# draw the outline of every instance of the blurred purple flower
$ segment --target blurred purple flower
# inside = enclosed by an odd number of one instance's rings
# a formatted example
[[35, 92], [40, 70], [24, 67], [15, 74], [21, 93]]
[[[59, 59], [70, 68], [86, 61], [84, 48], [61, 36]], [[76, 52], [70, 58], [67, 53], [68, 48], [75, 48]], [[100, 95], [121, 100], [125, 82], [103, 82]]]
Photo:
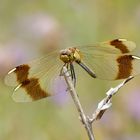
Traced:
[[128, 94], [127, 93], [127, 97], [126, 95], [124, 101], [125, 103], [125, 107], [130, 114], [133, 118], [140, 122], [140, 90], [136, 89], [138, 90], [135, 90], [135, 91]]
[[65, 81], [63, 77], [57, 76], [54, 81], [52, 85], [53, 85], [52, 88], [53, 88], [52, 91], [55, 95], [53, 99], [55, 102], [56, 103], [60, 105], [62, 105], [66, 103], [66, 101], [67, 103], [69, 98], [67, 97], [69, 97], [67, 93], [68, 93], [67, 90], [66, 82]]
[[20, 18], [17, 23], [16, 28], [18, 28], [18, 30], [16, 30], [18, 36], [21, 36], [22, 38], [31, 39], [34, 44], [36, 44], [36, 42], [41, 42], [41, 43], [44, 48], [41, 49], [53, 49], [59, 46], [60, 42], [61, 42], [63, 33], [59, 23], [55, 18], [49, 15], [42, 13], [36, 13], [34, 14], [29, 16], [21, 17]]
[[[0, 75], [2, 75], [10, 69], [17, 65], [22, 64], [20, 63], [25, 63], [25, 61], [30, 60], [34, 57], [32, 56], [37, 56], [38, 53], [37, 46], [43, 46], [41, 49], [43, 53], [45, 53], [51, 51], [56, 47], [58, 46], [62, 32], [58, 23], [57, 20], [56, 20], [50, 16], [40, 13], [38, 14], [33, 14], [35, 15], [21, 17], [15, 25], [15, 28], [13, 28], [14, 32], [16, 32], [16, 39], [12, 40], [12, 39], [8, 41], [8, 43], [0, 46], [2, 46], [0, 49], [0, 67], [1, 67], [0, 71]], [[32, 39], [32, 42], [28, 40]], [[25, 36], [26, 38], [26, 39], [24, 38]]]
[[20, 63], [24, 63], [28, 60], [33, 56], [33, 50], [31, 55], [31, 53], [30, 53], [28, 45], [23, 42], [19, 40], [11, 40], [13, 41], [8, 41], [10, 42], [3, 44], [5, 45], [1, 45], [0, 50], [0, 76], [5, 75], [9, 70], [17, 65], [22, 64]]

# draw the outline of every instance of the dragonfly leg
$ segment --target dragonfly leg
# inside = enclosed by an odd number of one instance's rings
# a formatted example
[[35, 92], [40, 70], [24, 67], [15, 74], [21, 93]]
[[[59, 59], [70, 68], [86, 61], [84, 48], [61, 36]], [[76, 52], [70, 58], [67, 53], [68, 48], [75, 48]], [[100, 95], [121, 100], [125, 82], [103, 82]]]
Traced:
[[77, 62], [89, 75], [94, 78], [97, 78], [95, 73], [86, 65], [82, 62]]
[[73, 64], [71, 63], [70, 62], [70, 67], [72, 82], [73, 80], [74, 88], [76, 85], [76, 76]]
[[[69, 64], [67, 63], [65, 63], [60, 70], [60, 72], [59, 76], [63, 76], [63, 67], [65, 67], [66, 65], [67, 71], [65, 72], [69, 72], [70, 71]], [[71, 75], [72, 74], [68, 75], [71, 76]]]
[[59, 76], [63, 76], [63, 67], [66, 66], [67, 70], [68, 73], [70, 71], [69, 75], [70, 74], [69, 76], [71, 77], [71, 78], [73, 82], [75, 88], [76, 84], [76, 77], [74, 67], [72, 63], [65, 63], [62, 67], [60, 71], [60, 72]]
[[59, 76], [63, 76], [63, 67], [65, 67], [65, 65], [68, 69], [67, 63], [64, 63], [60, 71], [60, 72]]

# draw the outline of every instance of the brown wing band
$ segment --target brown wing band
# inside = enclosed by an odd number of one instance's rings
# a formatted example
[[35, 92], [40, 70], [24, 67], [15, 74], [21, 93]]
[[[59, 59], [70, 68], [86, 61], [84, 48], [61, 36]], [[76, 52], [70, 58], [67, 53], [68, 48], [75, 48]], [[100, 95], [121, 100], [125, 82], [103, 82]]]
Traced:
[[28, 80], [29, 71], [30, 67], [28, 65], [22, 64], [24, 65], [17, 66], [15, 71], [14, 72], [16, 73], [17, 77], [17, 81], [20, 83], [26, 80], [27, 78]]
[[36, 78], [31, 78], [29, 79], [28, 79], [22, 82], [22, 86], [21, 87], [25, 88], [25, 89], [27, 93], [27, 94], [31, 96], [33, 100], [38, 100], [46, 97], [49, 96], [45, 91], [41, 89], [39, 82], [40, 81]]
[[21, 65], [17, 67], [16, 68], [15, 72], [17, 76], [17, 80], [19, 84], [23, 84], [20, 86], [23, 87], [26, 91], [29, 96], [30, 94], [30, 97], [34, 100], [36, 100], [47, 97], [50, 95], [42, 89], [41, 88], [39, 81], [39, 79], [35, 78], [28, 78], [29, 72], [30, 67], [28, 65], [22, 64], [24, 65]]
[[125, 46], [121, 40], [117, 39], [116, 39], [112, 41], [111, 40], [110, 44], [121, 51], [123, 53], [129, 53], [129, 51], [127, 47], [128, 46]]
[[132, 62], [134, 58], [133, 59], [132, 55], [125, 55], [121, 56], [117, 58], [118, 66], [119, 70], [118, 68], [118, 73], [116, 79], [124, 79], [129, 77], [130, 75], [131, 77], [133, 67], [132, 66]]

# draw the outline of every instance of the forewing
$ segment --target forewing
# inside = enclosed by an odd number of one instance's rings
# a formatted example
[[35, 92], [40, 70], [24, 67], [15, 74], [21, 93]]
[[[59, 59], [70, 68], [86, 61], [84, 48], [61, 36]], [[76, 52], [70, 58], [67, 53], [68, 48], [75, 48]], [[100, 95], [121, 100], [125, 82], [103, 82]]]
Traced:
[[104, 42], [99, 43], [95, 45], [90, 45], [81, 47], [80, 50], [81, 50], [85, 53], [92, 54], [94, 53], [99, 54], [103, 53], [116, 54], [122, 54], [131, 52], [134, 48], [135, 50], [136, 44], [134, 42], [126, 40], [127, 39], [114, 39], [116, 40], [112, 40]]
[[14, 86], [15, 87], [14, 90], [12, 97], [15, 101], [20, 102], [28, 102], [38, 100], [47, 97], [51, 95], [55, 92], [54, 88], [59, 84], [62, 82], [62, 86], [64, 82], [64, 78], [59, 76], [61, 67], [62, 67], [62, 63], [59, 59], [59, 56], [57, 52], [54, 53], [53, 53], [44, 57], [37, 59], [26, 64], [21, 64], [23, 65], [18, 66], [9, 72], [7, 76], [5, 78], [5, 83], [10, 86]]

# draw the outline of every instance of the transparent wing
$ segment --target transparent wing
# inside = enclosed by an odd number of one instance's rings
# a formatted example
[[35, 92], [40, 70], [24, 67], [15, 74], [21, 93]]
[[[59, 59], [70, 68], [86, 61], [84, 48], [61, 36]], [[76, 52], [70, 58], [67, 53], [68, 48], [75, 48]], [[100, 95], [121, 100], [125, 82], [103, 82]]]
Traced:
[[60, 75], [60, 71], [62, 67], [63, 63], [59, 60], [59, 56], [57, 52], [54, 52], [44, 57], [37, 59], [26, 64], [25, 64], [18, 66], [10, 71], [5, 78], [5, 82], [7, 85], [15, 87], [14, 90], [12, 97], [15, 101], [20, 102], [28, 102], [41, 99], [49, 96], [53, 94], [57, 94], [60, 89], [63, 89], [65, 92], [66, 88], [65, 83], [63, 77], [59, 76]]
[[127, 78], [127, 77], [131, 75], [137, 75], [135, 74], [139, 73], [139, 57], [133, 59], [129, 54], [136, 46], [134, 42], [123, 39], [116, 39], [114, 40], [106, 41], [93, 46], [92, 45], [90, 46], [81, 47], [80, 49], [81, 51], [82, 59], [87, 66], [94, 71], [97, 77], [97, 78], [110, 80], [121, 79]]
[[93, 71], [94, 71], [97, 78], [102, 79], [111, 80], [124, 79], [130, 76], [134, 76], [140, 73], [140, 57], [135, 56], [128, 54], [115, 54], [99, 53], [101, 54], [91, 53], [91, 52], [88, 54], [83, 52], [83, 62]]
[[127, 39], [114, 39], [116, 40], [112, 40], [104, 42], [99, 43], [95, 45], [82, 46], [82, 47], [78, 49], [82, 50], [84, 53], [93, 54], [93, 53], [98, 54], [106, 53], [113, 54], [122, 54], [131, 52], [134, 48], [135, 50], [136, 44], [134, 42], [126, 40]]

